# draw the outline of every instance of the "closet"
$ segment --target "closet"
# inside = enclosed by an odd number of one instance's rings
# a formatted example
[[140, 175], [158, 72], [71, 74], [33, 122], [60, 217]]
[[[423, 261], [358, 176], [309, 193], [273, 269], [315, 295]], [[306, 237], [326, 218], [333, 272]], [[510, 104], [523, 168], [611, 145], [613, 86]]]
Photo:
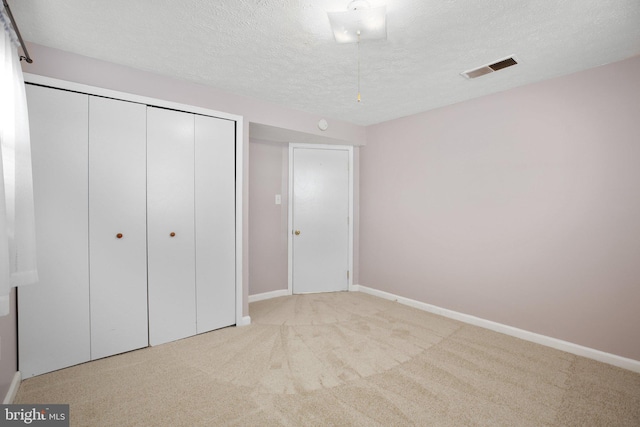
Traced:
[[92, 360], [209, 331], [236, 323], [235, 121], [116, 99], [27, 84], [33, 161], [39, 284], [20, 288], [18, 295], [19, 369], [25, 378]]
[[89, 183], [88, 201], [89, 205], [89, 230], [91, 350], [91, 358], [95, 359], [143, 347], [148, 345], [147, 303], [146, 230], [146, 106], [112, 99], [89, 96], [89, 167], [88, 171]]
[[168, 110], [150, 108], [148, 112], [148, 197], [148, 227], [149, 309], [150, 326], [149, 333], [150, 343], [154, 345], [194, 335], [196, 330], [195, 246], [194, 148], [194, 115]]
[[18, 315], [19, 369], [24, 378], [84, 362], [90, 360], [90, 335], [88, 225], [88, 95], [31, 86], [27, 86], [34, 185], [34, 200], [39, 283], [18, 288]]
[[163, 109], [149, 107], [147, 112], [148, 128], [148, 199], [149, 330], [150, 345], [155, 345], [234, 324], [235, 312], [234, 305], [227, 302], [235, 300], [235, 287], [210, 286], [215, 283], [235, 283], [235, 255], [233, 251], [235, 238], [234, 173], [234, 146], [226, 142], [234, 139], [235, 127], [231, 121]]

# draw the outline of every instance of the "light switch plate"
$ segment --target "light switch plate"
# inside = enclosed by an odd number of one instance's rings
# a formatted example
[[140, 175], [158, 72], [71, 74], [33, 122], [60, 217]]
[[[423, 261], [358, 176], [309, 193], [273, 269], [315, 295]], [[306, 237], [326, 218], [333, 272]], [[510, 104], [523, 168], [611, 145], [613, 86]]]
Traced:
[[281, 205], [281, 195], [277, 194], [276, 196], [275, 194], [275, 204], [277, 205]]

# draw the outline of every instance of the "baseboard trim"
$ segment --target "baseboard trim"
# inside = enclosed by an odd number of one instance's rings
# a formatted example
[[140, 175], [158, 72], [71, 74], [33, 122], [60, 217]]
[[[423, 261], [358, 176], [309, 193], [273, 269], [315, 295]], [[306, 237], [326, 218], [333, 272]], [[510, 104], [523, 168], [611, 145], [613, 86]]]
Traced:
[[246, 326], [251, 324], [251, 320], [250, 316], [244, 316], [241, 318], [241, 322], [236, 325], [237, 326]]
[[21, 381], [21, 374], [18, 370], [14, 375], [11, 383], [3, 402], [3, 404], [13, 404], [19, 388]]
[[418, 301], [386, 292], [360, 285], [352, 285], [349, 290], [365, 293], [385, 299], [398, 302], [405, 305], [473, 325], [481, 327], [532, 342], [615, 366], [635, 372], [640, 374], [640, 361], [627, 358], [569, 342], [484, 319]]
[[289, 292], [286, 288], [281, 290], [277, 290], [258, 294], [250, 295], [248, 297], [248, 302], [250, 303], [270, 299], [289, 295]]

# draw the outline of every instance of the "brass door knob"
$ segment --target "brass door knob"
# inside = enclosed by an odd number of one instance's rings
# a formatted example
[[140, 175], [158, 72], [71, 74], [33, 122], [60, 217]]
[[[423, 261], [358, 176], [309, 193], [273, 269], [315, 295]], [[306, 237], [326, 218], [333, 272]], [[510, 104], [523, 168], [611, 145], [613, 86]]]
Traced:
[[176, 233], [175, 232], [171, 232], [170, 235], [170, 237], [175, 237]]
[[300, 233], [300, 230], [295, 230], [294, 234], [296, 235], [300, 235], [301, 231]]
[[119, 233], [115, 236], [119, 239], [121, 239], [123, 236], [123, 234], [121, 233]]

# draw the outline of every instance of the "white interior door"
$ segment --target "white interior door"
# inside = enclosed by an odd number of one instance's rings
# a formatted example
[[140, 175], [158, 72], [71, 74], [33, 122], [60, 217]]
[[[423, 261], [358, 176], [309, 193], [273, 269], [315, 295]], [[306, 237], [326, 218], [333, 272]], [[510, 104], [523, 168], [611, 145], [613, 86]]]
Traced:
[[148, 264], [149, 342], [154, 345], [172, 341], [196, 334], [195, 246], [194, 229], [194, 115], [177, 111], [147, 107], [147, 168]]
[[148, 346], [146, 223], [146, 109], [145, 105], [91, 96], [89, 114], [90, 119], [89, 138], [89, 227], [90, 257], [91, 356], [95, 359]]
[[235, 122], [211, 117], [196, 115], [195, 120], [195, 189], [196, 271], [197, 315], [197, 334], [235, 324], [235, 200]]
[[29, 108], [33, 169], [36, 236], [39, 284], [21, 287], [18, 292], [19, 356], [19, 369], [24, 378], [63, 368], [90, 360], [89, 264], [88, 255], [88, 143], [88, 95], [29, 85], [26, 89]]
[[297, 145], [290, 148], [291, 170], [291, 217], [292, 231], [290, 251], [291, 251], [292, 293], [305, 293], [343, 291], [348, 289], [349, 281], [350, 237], [350, 165], [351, 153], [350, 148], [331, 147], [321, 148], [306, 147]]

